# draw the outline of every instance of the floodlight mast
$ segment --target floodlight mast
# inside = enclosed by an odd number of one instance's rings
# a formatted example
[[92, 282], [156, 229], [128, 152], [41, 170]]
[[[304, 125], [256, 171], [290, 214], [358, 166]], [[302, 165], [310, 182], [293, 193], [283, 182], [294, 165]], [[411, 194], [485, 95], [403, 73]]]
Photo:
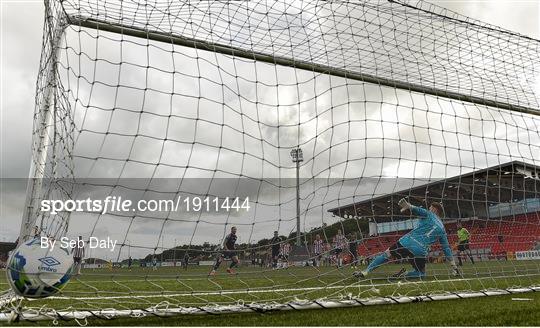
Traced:
[[297, 225], [296, 240], [296, 246], [301, 246], [300, 215], [300, 191], [299, 170], [300, 164], [303, 160], [303, 153], [301, 148], [296, 148], [291, 150], [290, 154], [293, 162], [296, 164], [296, 221]]

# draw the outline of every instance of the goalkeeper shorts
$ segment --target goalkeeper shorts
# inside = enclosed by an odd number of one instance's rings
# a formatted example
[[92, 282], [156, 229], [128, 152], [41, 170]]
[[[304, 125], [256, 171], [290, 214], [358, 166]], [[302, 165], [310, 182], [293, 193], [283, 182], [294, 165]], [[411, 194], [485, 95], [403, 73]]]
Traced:
[[393, 245], [389, 249], [390, 253], [392, 257], [398, 260], [407, 260], [412, 266], [416, 270], [421, 272], [425, 272], [426, 258], [424, 257], [416, 257], [410, 250], [405, 247], [398, 241]]

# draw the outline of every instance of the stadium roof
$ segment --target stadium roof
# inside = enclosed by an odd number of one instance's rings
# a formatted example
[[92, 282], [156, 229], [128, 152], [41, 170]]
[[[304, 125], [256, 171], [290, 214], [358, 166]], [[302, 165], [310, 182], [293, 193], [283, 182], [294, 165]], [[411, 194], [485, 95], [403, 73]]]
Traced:
[[488, 207], [503, 203], [510, 203], [532, 198], [540, 198], [540, 167], [535, 165], [518, 161], [513, 161], [491, 167], [401, 190], [347, 205], [327, 210], [337, 216], [346, 218], [359, 217], [376, 217], [378, 221], [391, 220], [401, 216], [397, 203], [401, 198], [406, 197], [414, 204], [425, 206], [431, 202], [436, 201], [441, 202], [445, 209], [446, 217], [456, 218], [473, 217], [488, 217]]
[[16, 245], [14, 242], [0, 242], [0, 255], [2, 254], [6, 254], [10, 251], [14, 249]]

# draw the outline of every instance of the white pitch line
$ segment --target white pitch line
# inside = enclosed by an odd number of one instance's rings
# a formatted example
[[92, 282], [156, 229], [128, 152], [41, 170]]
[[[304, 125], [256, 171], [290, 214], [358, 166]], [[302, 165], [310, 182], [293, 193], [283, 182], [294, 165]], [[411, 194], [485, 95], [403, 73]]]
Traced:
[[[154, 279], [113, 279], [111, 278], [107, 280], [83, 280], [75, 279], [70, 282], [83, 284], [104, 283], [104, 282], [111, 283], [128, 283], [145, 282], [152, 283], [162, 281], [197, 281], [208, 280], [210, 276], [206, 275], [194, 276], [192, 275], [186, 278], [180, 276], [172, 275], [168, 277], [158, 276]], [[495, 274], [514, 273], [516, 268], [511, 266], [501, 267], [503, 269], [510, 269], [508, 270], [496, 271], [492, 273]], [[319, 276], [323, 278], [334, 276], [339, 276], [338, 273], [331, 272], [331, 274], [324, 273]], [[302, 275], [295, 275], [298, 277], [304, 279], [316, 278], [318, 276]], [[259, 273], [254, 271], [249, 272], [242, 272], [244, 278], [249, 279], [255, 279], [255, 277], [245, 277], [245, 274]], [[491, 274], [490, 272], [478, 272], [483, 275]], [[121, 278], [125, 278], [129, 275], [117, 275]], [[8, 282], [0, 282], [0, 285], [8, 285]], [[469, 276], [472, 272], [464, 272]], [[96, 276], [91, 273], [86, 276]], [[478, 278], [472, 277], [469, 279], [480, 279]], [[153, 278], [153, 276], [146, 276], [149, 278]], [[480, 278], [490, 278], [490, 276]], [[275, 273], [275, 271], [270, 271], [271, 273]], [[394, 272], [388, 272], [389, 275]], [[102, 275], [105, 276], [110, 277], [110, 275]], [[535, 273], [530, 275], [537, 275]], [[381, 279], [385, 278], [380, 277]]]
[[[48, 299], [69, 300], [86, 300], [111, 299], [151, 298], [176, 297], [201, 296], [214, 296], [240, 294], [255, 294], [264, 293], [283, 292], [306, 291], [330, 289], [340, 289], [366, 287], [368, 288], [388, 286], [392, 285], [399, 286], [414, 284], [424, 284], [435, 283], [456, 282], [469, 281], [472, 279], [462, 278], [451, 279], [428, 281], [410, 281], [389, 283], [371, 284], [367, 285], [363, 284], [341, 285], [336, 286], [316, 287], [293, 288], [271, 289], [239, 290], [214, 291], [212, 292], [194, 292], [190, 293], [162, 294], [135, 295], [109, 296], [83, 297], [77, 297], [55, 296], [48, 297]], [[491, 277], [475, 278], [478, 279], [505, 279], [510, 277], [502, 276], [504, 277]], [[518, 275], [513, 277], [528, 277], [531, 275]]]

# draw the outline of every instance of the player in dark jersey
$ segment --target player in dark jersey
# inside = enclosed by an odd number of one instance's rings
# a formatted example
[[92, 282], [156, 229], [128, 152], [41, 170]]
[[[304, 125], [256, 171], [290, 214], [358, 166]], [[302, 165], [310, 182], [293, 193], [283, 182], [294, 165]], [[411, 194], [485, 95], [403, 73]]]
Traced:
[[277, 268], [279, 253], [280, 255], [280, 245], [282, 241], [281, 237], [279, 237], [278, 232], [279, 231], [274, 231], [274, 235], [272, 239], [270, 241], [271, 246], [271, 250], [272, 268]]
[[187, 270], [189, 264], [190, 256], [189, 258], [189, 254], [190, 253], [186, 252], [183, 259], [182, 264], [182, 266], [184, 270]]
[[231, 234], [227, 235], [223, 243], [223, 251], [218, 255], [215, 263], [212, 270], [209, 274], [211, 275], [215, 275], [216, 271], [219, 267], [221, 263], [225, 258], [231, 258], [231, 263], [227, 271], [230, 274], [235, 274], [233, 268], [239, 264], [239, 260], [237, 254], [235, 250], [235, 246], [237, 239], [236, 231], [237, 231], [236, 227], [231, 227]]

